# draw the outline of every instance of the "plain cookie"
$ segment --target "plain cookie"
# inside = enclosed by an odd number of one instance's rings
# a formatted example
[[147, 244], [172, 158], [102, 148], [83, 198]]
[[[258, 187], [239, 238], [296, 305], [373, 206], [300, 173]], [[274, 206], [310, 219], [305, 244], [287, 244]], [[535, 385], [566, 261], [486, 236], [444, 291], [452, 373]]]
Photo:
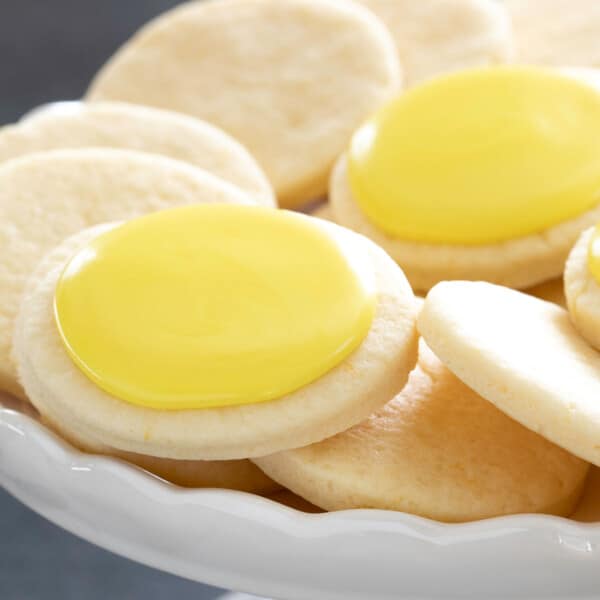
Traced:
[[409, 86], [439, 74], [466, 68], [499, 64], [511, 61], [514, 57], [514, 43], [510, 20], [502, 3], [484, 0], [359, 0], [379, 17], [391, 31], [397, 46], [400, 61], [404, 69], [406, 82]]
[[214, 123], [244, 144], [258, 161], [271, 181], [281, 206], [294, 206], [318, 197], [326, 191], [329, 172], [335, 160], [347, 144], [354, 129], [384, 101], [399, 90], [401, 77], [394, 42], [384, 25], [368, 10], [349, 2], [323, 2], [318, 0], [220, 0], [186, 3], [149, 23], [115, 54], [95, 78], [87, 95], [89, 101], [118, 100], [175, 110]]
[[440, 283], [430, 291], [418, 319], [419, 332], [435, 353], [463, 382], [518, 422], [575, 455], [596, 465], [600, 464], [600, 354], [586, 343], [572, 325], [567, 311], [553, 304], [516, 291], [487, 283], [457, 281]]
[[383, 408], [355, 427], [318, 444], [254, 460], [267, 474], [307, 500], [327, 510], [366, 508], [398, 510], [442, 521], [461, 522], [509, 514], [539, 512], [566, 516], [572, 512], [580, 496], [589, 465], [550, 443], [509, 418], [457, 379], [421, 341], [419, 362], [401, 393]]

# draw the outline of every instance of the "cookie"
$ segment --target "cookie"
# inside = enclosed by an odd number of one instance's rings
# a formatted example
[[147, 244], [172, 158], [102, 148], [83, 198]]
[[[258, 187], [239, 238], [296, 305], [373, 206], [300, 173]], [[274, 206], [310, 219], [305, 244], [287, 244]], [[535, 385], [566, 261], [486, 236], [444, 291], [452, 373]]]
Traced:
[[567, 261], [564, 275], [566, 300], [571, 319], [578, 332], [596, 349], [600, 349], [600, 311], [598, 304], [600, 297], [600, 282], [598, 278], [598, 250], [594, 251], [598, 234], [596, 228], [591, 228], [583, 232], [574, 246]]
[[516, 43], [516, 60], [522, 63], [555, 66], [573, 66], [577, 65], [595, 67], [600, 66], [600, 48], [597, 43], [600, 24], [600, 5], [593, 0], [579, 0], [575, 3], [564, 0], [506, 0], [504, 3], [511, 19]]
[[117, 100], [175, 110], [214, 123], [240, 141], [258, 161], [271, 181], [280, 204], [288, 208], [316, 198], [326, 191], [329, 172], [337, 156], [342, 152], [355, 128], [382, 102], [399, 90], [401, 75], [393, 40], [384, 25], [369, 10], [349, 2], [323, 2], [319, 0], [222, 0], [210, 2], [185, 3], [148, 24], [117, 52], [96, 77], [86, 96], [91, 101]]
[[418, 325], [421, 335], [444, 364], [467, 385], [521, 424], [575, 455], [596, 465], [600, 465], [600, 447], [597, 441], [600, 435], [600, 354], [587, 344], [572, 325], [567, 311], [555, 305], [517, 291], [483, 282], [456, 282], [441, 282], [429, 292], [418, 318]]
[[0, 129], [0, 163], [13, 158], [37, 152], [59, 149], [70, 149], [90, 147], [103, 147], [135, 150], [163, 155], [186, 162], [203, 169], [235, 185], [250, 194], [257, 203], [271, 206], [275, 204], [273, 192], [264, 174], [245, 148], [230, 136], [210, 124], [173, 112], [120, 103], [94, 103], [71, 102], [43, 108], [20, 122]]
[[374, 12], [386, 25], [393, 35], [404, 72], [406, 85], [410, 86], [442, 73], [473, 67], [501, 64], [514, 59], [514, 43], [510, 20], [502, 3], [485, 0], [421, 0], [417, 2], [410, 0], [358, 0]]
[[47, 416], [42, 419], [43, 423], [76, 447], [85, 452], [119, 459], [139, 467], [150, 473], [178, 486], [189, 488], [217, 488], [228, 489], [262, 495], [276, 494], [281, 493], [281, 487], [267, 476], [249, 460], [213, 461], [174, 460], [121, 451], [111, 448], [87, 438], [83, 439], [70, 432], [66, 433], [59, 423], [52, 422], [51, 418]]
[[[350, 149], [340, 158], [330, 182], [330, 205], [334, 221], [369, 237], [385, 249], [401, 265], [415, 290], [427, 290], [440, 281], [452, 279], [482, 280], [522, 289], [562, 276], [566, 256], [581, 231], [600, 220], [600, 208], [595, 192], [600, 181], [600, 163], [594, 141], [600, 130], [600, 98], [595, 77], [589, 85], [581, 81], [585, 73], [574, 74], [526, 67], [506, 67], [467, 71], [438, 78], [413, 89], [385, 107], [355, 133]], [[532, 174], [543, 171], [547, 175], [542, 179]]]
[[23, 393], [17, 381], [16, 370], [10, 358], [14, 322], [26, 280], [44, 254], [68, 236], [91, 225], [117, 219], [129, 218], [174, 206], [200, 202], [219, 202], [252, 203], [249, 196], [234, 186], [190, 165], [161, 156], [116, 149], [79, 149], [33, 154], [0, 164], [0, 254], [2, 258], [0, 308], [0, 388], [18, 395]]
[[314, 504], [328, 510], [371, 508], [403, 511], [442, 521], [462, 522], [509, 514], [538, 512], [569, 516], [579, 499], [589, 465], [512, 420], [457, 379], [421, 341], [418, 364], [402, 392], [383, 408], [355, 427], [332, 438], [311, 446], [256, 459], [256, 463], [270, 476]]
[[[32, 278], [21, 307], [15, 334], [15, 354], [21, 382], [33, 404], [69, 434], [124, 451], [166, 458], [192, 460], [228, 460], [259, 456], [321, 440], [358, 423], [400, 391], [416, 359], [415, 300], [402, 271], [385, 253], [369, 241], [335, 225], [298, 214], [240, 206], [225, 211], [198, 207], [167, 211], [120, 226], [88, 230], [68, 240], [48, 255]], [[135, 264], [147, 264], [150, 282], [179, 305], [176, 312], [165, 317], [146, 292], [125, 325], [132, 328], [139, 317], [144, 332], [131, 360], [123, 360], [116, 339], [121, 337], [119, 310], [122, 289], [90, 294], [87, 309], [77, 309], [72, 317], [83, 317], [73, 338], [66, 309], [74, 303], [68, 287], [73, 269], [95, 253], [88, 244], [110, 244], [133, 239], [140, 232], [185, 223], [201, 242], [206, 259], [193, 252], [194, 260], [203, 260], [202, 278], [196, 281], [194, 265], [181, 265], [190, 306], [175, 285], [178, 275], [166, 281], [159, 270], [161, 238]], [[91, 349], [109, 339], [109, 370], [74, 350], [78, 334]], [[107, 295], [103, 310], [111, 317], [96, 335], [86, 329], [99, 318], [92, 298]], [[369, 295], [359, 297], [360, 289], [337, 283], [337, 270], [355, 279], [354, 268]], [[239, 279], [248, 279], [250, 266], [249, 259], [263, 265], [256, 279], [236, 288], [232, 273], [240, 272]], [[168, 237], [188, 248], [194, 247], [186, 230]], [[116, 380], [110, 368], [126, 364], [124, 379]], [[134, 344], [139, 335], [127, 329], [121, 342]], [[348, 319], [353, 337], [336, 333]], [[215, 246], [215, 266], [216, 280], [209, 272]], [[298, 231], [311, 235], [312, 244], [306, 244]], [[223, 252], [236, 252], [236, 258], [231, 264]], [[262, 333], [243, 337], [245, 328]], [[273, 255], [274, 233], [281, 236]], [[257, 241], [259, 252], [254, 251], [248, 239]], [[229, 349], [228, 339], [235, 341], [236, 352]], [[147, 368], [148, 360], [159, 362], [153, 369]], [[189, 306], [201, 307], [196, 318]], [[146, 289], [134, 281], [134, 292]], [[191, 338], [192, 357], [185, 355]], [[274, 267], [282, 277], [269, 277]], [[180, 257], [177, 244], [169, 252]], [[214, 225], [222, 219], [230, 228]], [[367, 320], [363, 320], [363, 306], [369, 311]], [[290, 272], [291, 282], [286, 283], [285, 270]], [[187, 379], [194, 378], [191, 392]], [[133, 379], [141, 369], [140, 381]]]

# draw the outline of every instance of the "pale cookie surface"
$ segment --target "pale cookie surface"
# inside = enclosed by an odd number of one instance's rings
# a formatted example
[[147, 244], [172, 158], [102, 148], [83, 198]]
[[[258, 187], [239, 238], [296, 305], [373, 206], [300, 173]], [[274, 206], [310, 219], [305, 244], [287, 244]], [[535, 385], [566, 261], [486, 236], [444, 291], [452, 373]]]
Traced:
[[506, 0], [505, 3], [512, 22], [516, 45], [517, 61], [521, 63], [563, 66], [600, 66], [600, 46], [598, 42], [598, 32], [600, 28], [600, 3], [594, 0]]
[[409, 285], [401, 271], [383, 251], [367, 240], [331, 224], [314, 220], [341, 241], [361, 247], [371, 264], [376, 278], [377, 294], [375, 317], [366, 338], [350, 357], [322, 377], [295, 392], [274, 401], [223, 408], [192, 410], [161, 410], [145, 408], [122, 401], [102, 391], [75, 366], [65, 350], [53, 317], [53, 300], [56, 284], [68, 258], [102, 229], [80, 232], [50, 253], [33, 275], [23, 301], [15, 331], [15, 353], [20, 379], [29, 397], [38, 410], [60, 426], [64, 433], [126, 451], [176, 459], [227, 460], [259, 456], [320, 441], [352, 426], [389, 401], [403, 386], [416, 360], [416, 303]]
[[436, 75], [465, 68], [498, 64], [510, 61], [514, 56], [514, 45], [509, 16], [501, 3], [483, 0], [358, 0], [373, 11], [387, 26], [395, 39], [400, 61], [404, 69], [406, 85], [412, 85]]
[[169, 482], [186, 488], [218, 488], [229, 489], [263, 495], [279, 493], [282, 488], [271, 479], [249, 460], [213, 461], [177, 460], [127, 452], [114, 449], [89, 439], [83, 439], [71, 433], [65, 432], [59, 423], [52, 422], [51, 417], [45, 416], [42, 420], [45, 425], [49, 427], [76, 447], [85, 452], [120, 459], [137, 466]]
[[482, 282], [457, 282], [442, 282], [429, 292], [418, 320], [419, 330], [427, 343], [448, 368], [470, 387], [501, 410], [528, 428], [585, 460], [600, 466], [600, 354], [587, 344], [572, 325], [567, 311], [550, 303], [516, 291]]
[[335, 160], [348, 142], [352, 133], [370, 113], [399, 89], [401, 76], [393, 40], [383, 24], [368, 10], [349, 2], [310, 0], [222, 0], [187, 3], [149, 23], [110, 60], [97, 76], [88, 93], [88, 100], [119, 100], [165, 108], [189, 114], [217, 125], [232, 135], [248, 148], [268, 175], [281, 205], [292, 206], [317, 197], [326, 191], [328, 174]]
[[400, 394], [366, 421], [343, 433], [315, 445], [254, 460], [263, 470], [285, 486], [315, 504], [329, 510], [372, 508], [399, 510], [442, 521], [459, 522], [509, 514], [539, 512], [562, 515], [570, 514], [578, 501], [589, 465], [513, 421], [457, 379], [421, 341], [418, 365]]
[[92, 147], [106, 147], [136, 150], [164, 155], [197, 166], [246, 191], [258, 203], [270, 206], [275, 204], [273, 192], [267, 179], [256, 162], [244, 147], [224, 132], [213, 126], [199, 120], [173, 112], [120, 103], [90, 103], [70, 103], [69, 110], [54, 110], [50, 107], [45, 109], [17, 124], [0, 128], [0, 163], [23, 155], [46, 150]]
[[591, 272], [588, 265], [588, 248], [595, 228], [590, 228], [582, 234], [570, 253], [565, 270], [565, 291], [568, 308], [573, 324], [582, 336], [596, 349], [600, 349], [600, 285]]
[[565, 262], [571, 248], [581, 231], [600, 220], [600, 206], [540, 233], [498, 243], [481, 245], [458, 245], [421, 243], [392, 238], [368, 220], [353, 197], [348, 180], [347, 161], [342, 157], [333, 172], [330, 185], [330, 209], [334, 221], [370, 238], [387, 251], [402, 267], [413, 288], [420, 291], [426, 291], [440, 281], [458, 279], [483, 280], [516, 288], [527, 288], [562, 275]]
[[0, 274], [0, 388], [21, 396], [22, 391], [16, 380], [16, 370], [10, 358], [14, 321], [26, 280], [44, 254], [70, 235], [92, 225], [117, 219], [127, 219], [174, 206], [202, 202], [252, 203], [249, 197], [236, 187], [188, 164], [161, 156], [116, 149], [81, 149], [32, 154], [0, 165], [0, 255], [3, 259]]

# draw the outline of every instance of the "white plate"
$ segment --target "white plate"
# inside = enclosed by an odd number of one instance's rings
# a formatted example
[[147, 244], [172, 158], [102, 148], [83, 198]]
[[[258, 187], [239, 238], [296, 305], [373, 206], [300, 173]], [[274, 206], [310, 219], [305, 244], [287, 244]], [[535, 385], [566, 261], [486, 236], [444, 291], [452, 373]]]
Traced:
[[[405, 514], [382, 511], [360, 510], [323, 514], [306, 514], [249, 494], [220, 490], [182, 490], [120, 461], [80, 453], [23, 413], [0, 408], [0, 484], [29, 507], [76, 535], [109, 550], [145, 564], [193, 580], [285, 600], [385, 600], [404, 598], [472, 598], [481, 599], [520, 598], [598, 598], [600, 593], [600, 524], [584, 524], [564, 519], [535, 515], [521, 515], [461, 525], [445, 525]], [[583, 512], [600, 507], [600, 496], [593, 489]]]

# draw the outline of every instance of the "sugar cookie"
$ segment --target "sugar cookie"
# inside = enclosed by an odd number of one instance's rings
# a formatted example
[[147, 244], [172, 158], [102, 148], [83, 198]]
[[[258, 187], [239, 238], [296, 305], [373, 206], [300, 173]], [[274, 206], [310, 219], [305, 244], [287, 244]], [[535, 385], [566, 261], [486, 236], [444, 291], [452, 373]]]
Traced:
[[513, 421], [461, 382], [421, 342], [418, 363], [402, 393], [364, 422], [341, 434], [311, 446], [260, 458], [254, 460], [265, 472], [290, 489], [313, 503], [328, 510], [371, 508], [399, 510], [442, 521], [459, 522], [517, 513], [539, 512], [562, 515], [570, 514], [579, 499], [589, 465]]
[[456, 282], [441, 282], [430, 291], [418, 319], [419, 330], [427, 343], [448, 368], [469, 386], [508, 415], [545, 438], [593, 464], [600, 465], [600, 358], [600, 354], [588, 345], [572, 326], [567, 311], [555, 305], [516, 291], [483, 282]]
[[3, 266], [0, 276], [3, 291], [0, 297], [0, 388], [20, 396], [22, 391], [16, 380], [16, 370], [10, 358], [11, 342], [15, 318], [26, 280], [44, 254], [67, 236], [97, 223], [132, 217], [178, 205], [205, 202], [251, 203], [250, 197], [234, 186], [190, 165], [161, 156], [116, 149], [80, 149], [55, 151], [29, 155], [0, 165], [0, 252]]
[[187, 116], [167, 111], [121, 103], [93, 103], [73, 102], [62, 108], [49, 106], [38, 111], [17, 124], [0, 128], [0, 163], [30, 153], [59, 149], [71, 149], [89, 147], [103, 147], [127, 149], [159, 154], [190, 163], [211, 173], [249, 193], [257, 203], [273, 206], [275, 202], [273, 192], [263, 172], [244, 147], [224, 132], [209, 124]]
[[502, 3], [485, 0], [380, 0], [358, 0], [373, 11], [389, 28], [396, 42], [400, 61], [403, 66], [407, 85], [412, 85], [441, 73], [477, 66], [493, 65], [510, 61], [514, 56], [514, 44], [510, 20]]
[[52, 422], [51, 418], [46, 416], [42, 420], [45, 425], [52, 429], [73, 445], [85, 452], [120, 459], [137, 466], [169, 482], [186, 488], [218, 488], [229, 489], [263, 495], [276, 494], [281, 492], [281, 487], [267, 476], [249, 460], [217, 461], [176, 460], [120, 451], [89, 439], [81, 439], [72, 433], [65, 432], [59, 423]]
[[400, 70], [393, 40], [383, 24], [368, 10], [349, 2], [323, 2], [319, 0], [221, 0], [185, 3], [148, 24], [112, 58], [96, 77], [87, 95], [88, 100], [118, 100], [176, 110], [214, 123], [232, 135], [248, 148], [267, 174], [282, 206], [295, 206], [320, 196], [326, 191], [328, 175], [335, 160], [349, 140], [352, 132], [370, 112], [400, 88]]
[[582, 336], [596, 349], [600, 349], [600, 283], [590, 267], [592, 239], [597, 235], [595, 227], [584, 231], [574, 246], [568, 258], [564, 274], [566, 299], [568, 308], [573, 324]]
[[594, 0], [578, 0], [574, 3], [567, 0], [504, 0], [512, 23], [516, 44], [516, 59], [521, 63], [557, 66], [573, 66], [578, 65], [595, 67], [600, 66], [600, 48], [598, 44], [598, 31], [600, 27], [600, 4]]
[[[533, 68], [506, 67], [463, 72], [439, 78], [414, 88], [383, 109], [355, 134], [350, 150], [340, 158], [330, 180], [330, 207], [335, 221], [373, 239], [401, 265], [415, 290], [427, 290], [439, 281], [451, 279], [485, 280], [517, 288], [527, 288], [561, 276], [568, 253], [579, 233], [600, 219], [600, 209], [595, 193], [600, 182], [600, 166], [595, 148], [596, 128], [600, 135], [600, 100], [596, 78], [583, 71], [574, 74]], [[530, 176], [539, 169], [557, 176], [542, 180]], [[509, 198], [515, 199], [515, 208], [508, 210]], [[550, 88], [555, 105], [547, 101]], [[590, 169], [584, 175], [581, 170], [586, 163]], [[573, 151], [564, 152], [573, 143]], [[539, 123], [549, 124], [546, 130]], [[581, 151], [579, 160], [572, 160]]]
[[416, 359], [415, 300], [402, 272], [386, 254], [369, 241], [330, 223], [298, 215], [295, 219], [301, 219], [354, 252], [365, 260], [364, 267], [373, 273], [376, 290], [374, 316], [366, 335], [355, 351], [327, 373], [303, 387], [280, 398], [269, 401], [211, 408], [166, 410], [147, 407], [117, 398], [101, 389], [76, 366], [63, 343], [53, 316], [53, 302], [56, 289], [68, 258], [111, 229], [99, 228], [84, 231], [72, 237], [47, 256], [33, 276], [21, 308], [15, 332], [15, 354], [21, 382], [32, 402], [39, 410], [61, 425], [62, 431], [125, 451], [176, 459], [228, 460], [262, 455], [324, 439], [359, 422], [390, 399], [402, 388]]

